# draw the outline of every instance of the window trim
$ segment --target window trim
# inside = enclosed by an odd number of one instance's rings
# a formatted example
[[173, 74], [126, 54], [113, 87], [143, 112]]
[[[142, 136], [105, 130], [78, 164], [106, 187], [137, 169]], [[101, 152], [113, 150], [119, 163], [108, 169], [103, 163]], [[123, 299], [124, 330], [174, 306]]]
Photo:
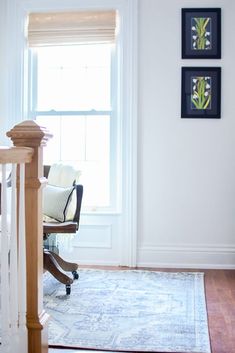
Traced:
[[[119, 12], [121, 33], [120, 32], [119, 54], [119, 59], [123, 68], [122, 73], [118, 79], [121, 87], [122, 94], [119, 100], [120, 111], [123, 119], [127, 120], [122, 125], [120, 131], [124, 134], [125, 150], [121, 154], [125, 155], [121, 170], [117, 172], [124, 175], [124, 181], [122, 187], [122, 193], [124, 197], [122, 201], [123, 207], [120, 249], [120, 264], [128, 266], [136, 266], [137, 260], [137, 159], [137, 136], [138, 116], [137, 112], [138, 102], [138, 16], [139, 0], [82, 0], [78, 2], [77, 0], [61, 0], [60, 2], [53, 0], [20, 0], [16, 8], [14, 2], [9, 4], [8, 19], [8, 25], [6, 30], [15, 46], [8, 46], [6, 55], [10, 59], [7, 67], [6, 78], [12, 84], [7, 88], [6, 115], [9, 127], [18, 122], [20, 116], [22, 119], [29, 119], [29, 102], [28, 98], [30, 87], [28, 84], [28, 78], [25, 74], [28, 63], [28, 54], [25, 37], [25, 25], [27, 21], [27, 16], [29, 12], [74, 10], [87, 9], [115, 9]], [[17, 68], [19, 74], [15, 74]], [[128, 99], [124, 97], [128, 94]]]

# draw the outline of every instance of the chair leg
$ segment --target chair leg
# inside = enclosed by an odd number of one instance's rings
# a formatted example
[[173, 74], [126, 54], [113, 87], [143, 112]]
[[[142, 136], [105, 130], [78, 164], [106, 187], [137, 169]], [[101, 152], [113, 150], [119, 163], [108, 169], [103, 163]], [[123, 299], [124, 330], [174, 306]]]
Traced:
[[74, 263], [68, 262], [64, 260], [57, 254], [51, 251], [48, 251], [54, 258], [59, 265], [64, 271], [68, 271], [72, 272], [77, 271], [78, 268], [78, 264]]
[[61, 271], [62, 270], [55, 258], [53, 253], [50, 252], [45, 249], [44, 249], [43, 253], [44, 259], [44, 269], [48, 271], [60, 282], [66, 285], [69, 285], [73, 283], [73, 279], [71, 278]]

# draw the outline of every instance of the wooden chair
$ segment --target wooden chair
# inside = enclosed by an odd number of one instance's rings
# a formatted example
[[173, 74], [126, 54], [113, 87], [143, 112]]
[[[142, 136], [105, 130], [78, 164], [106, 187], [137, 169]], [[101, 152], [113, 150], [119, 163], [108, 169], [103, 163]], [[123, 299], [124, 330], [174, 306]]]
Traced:
[[[58, 253], [44, 248], [43, 252], [44, 258], [44, 270], [48, 271], [61, 283], [65, 284], [66, 288], [66, 294], [69, 295], [71, 291], [71, 285], [74, 279], [78, 279], [79, 277], [77, 270], [78, 268], [78, 264], [65, 261], [60, 257]], [[76, 192], [76, 210], [72, 221], [56, 222], [43, 222], [43, 236], [45, 241], [51, 234], [66, 233], [76, 233], [79, 227], [81, 205], [83, 193], [83, 186], [81, 185], [75, 184], [75, 179], [73, 183], [75, 188], [74, 192]], [[50, 166], [44, 166], [44, 175], [47, 179], [50, 169]], [[68, 276], [65, 272], [71, 272], [73, 277]]]

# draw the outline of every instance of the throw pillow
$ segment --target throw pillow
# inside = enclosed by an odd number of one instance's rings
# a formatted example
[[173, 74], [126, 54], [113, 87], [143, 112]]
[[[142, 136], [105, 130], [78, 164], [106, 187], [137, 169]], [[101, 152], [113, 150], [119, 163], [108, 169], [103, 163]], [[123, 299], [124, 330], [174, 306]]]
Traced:
[[43, 191], [43, 214], [50, 217], [62, 222], [66, 221], [66, 217], [68, 210], [69, 205], [71, 201], [72, 195], [75, 188], [73, 187], [64, 188], [56, 186], [51, 185], [47, 184]]

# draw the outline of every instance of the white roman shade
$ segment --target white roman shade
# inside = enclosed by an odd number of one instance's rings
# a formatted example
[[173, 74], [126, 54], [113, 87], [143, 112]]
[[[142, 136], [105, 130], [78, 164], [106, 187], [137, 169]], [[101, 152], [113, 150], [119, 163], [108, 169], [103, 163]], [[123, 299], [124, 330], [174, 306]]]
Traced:
[[33, 13], [29, 14], [28, 35], [28, 45], [31, 47], [61, 45], [68, 45], [90, 43], [111, 43], [115, 41], [116, 19], [116, 10], [110, 10], [108, 11], [82, 11], [70, 12], [48, 13]]

